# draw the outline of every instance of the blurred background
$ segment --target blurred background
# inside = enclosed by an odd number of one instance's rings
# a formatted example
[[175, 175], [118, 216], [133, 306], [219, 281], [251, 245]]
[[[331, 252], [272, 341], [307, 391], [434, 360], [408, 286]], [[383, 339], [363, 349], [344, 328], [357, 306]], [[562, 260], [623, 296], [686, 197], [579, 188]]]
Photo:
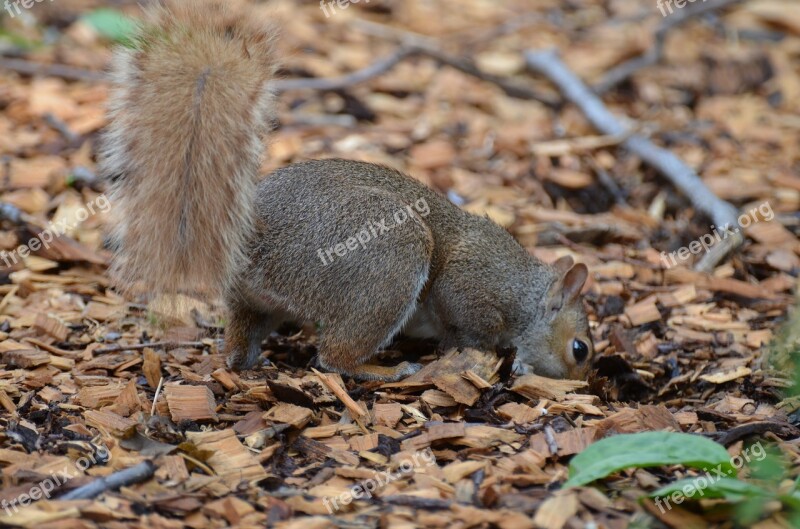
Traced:
[[[272, 13], [282, 29], [278, 120], [268, 141], [263, 172], [300, 160], [330, 157], [358, 159], [393, 166], [430, 185], [467, 210], [490, 217], [510, 231], [529, 251], [549, 262], [568, 254], [591, 267], [586, 299], [599, 360], [584, 401], [565, 404], [550, 418], [558, 434], [580, 432], [589, 402], [596, 417], [651, 404], [669, 417], [669, 426], [710, 436], [759, 422], [800, 425], [799, 401], [782, 391], [791, 385], [800, 331], [779, 332], [793, 304], [800, 264], [800, 4], [797, 0], [458, 0], [379, 0], [307, 2], [276, 0], [250, 4]], [[219, 311], [198, 307], [216, 319], [202, 323], [192, 311], [179, 318], [177, 332], [159, 329], [137, 300], [124, 300], [112, 289], [105, 273], [104, 208], [85, 216], [86, 204], [97, 204], [106, 187], [96, 174], [97, 137], [105, 124], [106, 72], [113, 45], [126, 45], [141, 13], [137, 2], [77, 0], [0, 0], [0, 145], [0, 250], [12, 252], [54, 222], [65, 234], [51, 245], [0, 263], [0, 341], [34, 340], [59, 350], [87, 351], [101, 342], [204, 339], [220, 329]], [[671, 268], [662, 257], [713, 231], [713, 220], [653, 169], [620, 145], [625, 137], [603, 135], [543, 77], [527, 70], [524, 53], [552, 48], [631, 130], [680, 157], [719, 198], [746, 212], [767, 203], [775, 218], [761, 218], [746, 230], [744, 246], [705, 275], [691, 271], [700, 254]], [[102, 379], [136, 380], [147, 411], [159, 376], [149, 374], [146, 388], [136, 359], [104, 360], [88, 352], [79, 371], [99, 378], [71, 380], [67, 371], [44, 381], [36, 363], [16, 371], [0, 370], [0, 387], [23, 411], [48, 409], [47, 395], [28, 393], [58, 381], [63, 400]], [[552, 485], [566, 476], [565, 458], [582, 448], [576, 440], [573, 451], [544, 462], [535, 487], [518, 475], [488, 496], [499, 505], [534, 515]], [[613, 528], [643, 509], [632, 492], [605, 503], [591, 495], [575, 499], [562, 523], [539, 524], [555, 528], [592, 519]], [[223, 368], [221, 357], [182, 352], [161, 354], [173, 379], [206, 376]], [[313, 354], [314, 336], [278, 337], [270, 357], [300, 370]], [[216, 397], [229, 422], [271, 399], [215, 385]], [[409, 400], [430, 416], [492, 422], [487, 411]], [[625, 475], [611, 494], [634, 487], [641, 493], [675, 477], [671, 470]], [[780, 446], [789, 462], [776, 480], [797, 478], [798, 445], [787, 441]], [[759, 495], [753, 519], [776, 515], [775, 505]], [[663, 517], [650, 511], [672, 527], [702, 527], [695, 518]], [[270, 471], [283, 479], [296, 469], [279, 456]], [[739, 449], [746, 433], [728, 443]], [[83, 422], [83, 410], [68, 420]], [[350, 386], [357, 399], [366, 391]]]
[[[331, 78], [357, 71], [394, 54], [403, 45], [429, 46], [446, 60], [422, 55], [405, 59], [369, 81], [333, 90], [290, 90], [281, 95], [279, 124], [270, 144], [264, 170], [307, 158], [341, 156], [389, 164], [429, 183], [469, 209], [487, 213], [533, 248], [543, 235], [533, 221], [571, 222], [563, 217], [551, 218], [540, 209], [605, 214], [622, 201], [646, 213], [645, 219], [630, 218], [625, 226], [584, 226], [586, 233], [566, 235], [599, 244], [623, 241], [642, 249], [641, 258], [656, 265], [659, 251], [672, 251], [708, 231], [710, 223], [696, 217], [684, 198], [656, 179], [653, 171], [611, 145], [592, 147], [547, 145], [537, 150], [538, 143], [597, 135], [576, 108], [564, 104], [546, 80], [527, 74], [522, 52], [557, 47], [568, 66], [591, 85], [597, 86], [611, 109], [636, 121], [636, 129], [672, 150], [697, 171], [717, 196], [743, 207], [769, 199], [778, 214], [796, 212], [800, 199], [798, 180], [800, 10], [792, 0], [723, 1], [726, 7], [691, 16], [691, 10], [709, 6], [708, 2], [687, 3], [682, 9], [670, 2], [642, 1], [430, 1], [292, 2], [279, 0], [258, 5], [274, 13], [282, 28], [283, 78]], [[6, 2], [0, 23], [0, 141], [7, 181], [13, 190], [45, 190], [23, 208], [40, 215], [70, 182], [92, 180], [95, 136], [104, 123], [103, 106], [108, 86], [100, 80], [114, 42], [124, 41], [140, 11], [135, 2], [75, 0], [26, 1]], [[502, 88], [443, 63], [463, 60], [489, 77], [504, 80]], [[796, 256], [773, 254], [768, 272], [790, 272], [798, 264]], [[614, 79], [615, 68], [643, 56], [649, 65]], [[51, 65], [49, 77], [29, 77], [41, 64]], [[768, 255], [751, 255], [760, 269]], [[15, 65], [18, 74], [1, 67]], [[557, 233], [543, 234], [549, 243]], [[762, 278], [767, 271], [751, 270]]]

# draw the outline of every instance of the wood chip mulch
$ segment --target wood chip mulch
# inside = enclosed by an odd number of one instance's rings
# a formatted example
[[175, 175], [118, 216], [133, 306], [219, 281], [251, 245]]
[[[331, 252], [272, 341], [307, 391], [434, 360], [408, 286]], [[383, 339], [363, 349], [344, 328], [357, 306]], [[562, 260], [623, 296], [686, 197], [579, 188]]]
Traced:
[[[792, 0], [754, 0], [672, 29], [661, 63], [642, 70], [603, 98], [612, 110], [646, 124], [648, 137], [690, 164], [718, 196], [753, 214], [744, 246], [709, 275], [691, 271], [692, 259], [668, 268], [663, 257], [711, 232], [710, 223], [652, 170], [616, 146], [620, 139], [600, 138], [576, 109], [511, 97], [495, 85], [417, 56], [366, 83], [331, 92], [300, 90], [282, 93], [280, 121], [269, 145], [264, 172], [294, 161], [335, 156], [385, 163], [414, 175], [473, 212], [487, 215], [511, 231], [532, 253], [548, 261], [570, 254], [592, 271], [585, 295], [598, 357], [589, 381], [561, 381], [511, 373], [512, 352], [438, 351], [434, 343], [400, 340], [382, 361], [421, 360], [425, 369], [400, 383], [360, 383], [314, 369], [315, 327], [284, 327], [263, 345], [271, 366], [239, 374], [227, 369], [219, 347], [226, 316], [220, 307], [195, 300], [125, 300], [114, 291], [105, 270], [103, 184], [94, 177], [97, 136], [103, 125], [107, 83], [22, 75], [0, 68], [0, 200], [3, 204], [0, 248], [11, 252], [53, 222], [68, 229], [51, 244], [0, 268], [0, 523], [39, 528], [378, 527], [622, 528], [635, 521], [682, 527], [725, 526], [680, 504], [665, 513], [639, 497], [683, 475], [680, 467], [624, 471], [593, 486], [562, 490], [570, 457], [609, 435], [662, 429], [703, 434], [724, 443], [733, 456], [754, 435], [778, 444], [799, 472], [798, 405], [781, 399], [791, 374], [773, 370], [764, 353], [787, 317], [800, 269], [800, 115], [800, 20]], [[401, 38], [385, 28], [423, 35], [490, 72], [559, 98], [550, 85], [525, 73], [522, 50], [558, 46], [566, 62], [588, 82], [598, 81], [608, 69], [648, 49], [661, 16], [653, 2], [483, 2], [371, 1], [325, 16], [316, 3], [272, 2], [284, 25], [285, 77], [335, 77], [364, 67], [394, 50]], [[60, 0], [35, 4], [28, 14], [36, 21], [3, 18], [0, 26], [27, 41], [48, 43], [25, 53], [25, 59], [99, 72], [110, 58], [108, 44], [78, 17], [101, 2]], [[108, 486], [92, 499], [64, 499], [66, 493], [133, 467], [122, 486]], [[788, 527], [777, 512], [762, 528]], [[97, 210], [81, 220], [81, 210], [90, 204]], [[135, 3], [117, 2], [134, 17]]]

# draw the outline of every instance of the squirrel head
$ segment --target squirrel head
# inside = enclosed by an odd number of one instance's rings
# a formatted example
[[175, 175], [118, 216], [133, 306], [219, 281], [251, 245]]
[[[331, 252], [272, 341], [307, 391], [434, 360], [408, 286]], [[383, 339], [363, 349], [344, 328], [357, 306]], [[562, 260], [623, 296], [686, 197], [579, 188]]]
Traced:
[[[588, 270], [585, 264], [574, 264], [571, 257], [562, 257], [550, 266], [552, 281], [547, 289], [543, 307], [536, 318], [531, 322], [515, 342], [517, 349], [517, 366], [522, 373], [532, 372], [542, 376], [580, 380], [586, 378], [594, 356], [594, 350], [589, 329], [588, 319], [580, 295], [581, 291], [588, 277]], [[539, 298], [535, 303], [543, 303]]]

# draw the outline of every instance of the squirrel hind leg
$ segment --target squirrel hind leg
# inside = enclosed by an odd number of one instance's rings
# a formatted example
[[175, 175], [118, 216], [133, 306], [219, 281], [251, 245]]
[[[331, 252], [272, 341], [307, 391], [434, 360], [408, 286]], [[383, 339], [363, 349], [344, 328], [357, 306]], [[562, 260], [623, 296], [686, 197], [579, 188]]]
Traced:
[[352, 377], [358, 380], [377, 380], [390, 382], [399, 380], [416, 372], [422, 367], [418, 364], [412, 364], [404, 362], [396, 366], [382, 366], [366, 363], [378, 353], [383, 345], [392, 339], [392, 330], [388, 328], [365, 328], [364, 324], [365, 320], [358, 322], [348, 318], [348, 322], [339, 322], [334, 326], [326, 326], [320, 341], [318, 363], [323, 369]]
[[422, 368], [422, 364], [403, 362], [395, 366], [382, 366], [373, 364], [359, 363], [355, 361], [358, 357], [370, 359], [375, 353], [374, 349], [367, 354], [359, 355], [350, 344], [333, 345], [328, 343], [323, 343], [320, 350], [319, 359], [319, 364], [323, 369], [352, 377], [356, 380], [394, 382], [414, 374]]
[[403, 362], [395, 366], [382, 366], [370, 364], [363, 364], [357, 367], [349, 374], [358, 380], [373, 381], [396, 382], [414, 374], [421, 370], [423, 366], [417, 363]]
[[226, 326], [224, 340], [228, 367], [236, 371], [251, 369], [255, 366], [261, 355], [261, 343], [269, 334], [281, 325], [283, 318], [279, 316], [242, 303], [235, 303], [229, 308], [230, 320]]
[[321, 338], [319, 352], [319, 363], [324, 369], [351, 376], [359, 380], [377, 380], [393, 382], [414, 374], [423, 367], [419, 364], [404, 362], [396, 366], [380, 366], [366, 363], [384, 347], [388, 346], [416, 311], [418, 298], [428, 279], [430, 262], [421, 259], [417, 270], [412, 270], [407, 281], [392, 282], [405, 286], [404, 291], [394, 292], [390, 296], [370, 295], [368, 299], [376, 300], [383, 299], [384, 303], [377, 307], [371, 306], [353, 307], [346, 317], [327, 324]]

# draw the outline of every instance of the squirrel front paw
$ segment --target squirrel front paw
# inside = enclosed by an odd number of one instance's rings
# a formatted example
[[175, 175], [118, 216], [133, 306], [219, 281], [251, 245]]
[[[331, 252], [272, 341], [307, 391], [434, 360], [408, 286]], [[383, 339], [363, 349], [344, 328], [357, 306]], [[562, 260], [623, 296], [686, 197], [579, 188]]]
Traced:
[[255, 354], [249, 354], [242, 351], [235, 351], [229, 354], [226, 361], [226, 365], [233, 371], [242, 371], [252, 369], [258, 365], [267, 366], [271, 365], [270, 361], [265, 358], [261, 358], [261, 352], [260, 350]]
[[530, 374], [534, 374], [534, 370], [532, 366], [526, 363], [521, 362], [517, 357], [512, 364], [512, 372], [517, 376], [527, 375]]
[[422, 369], [423, 365], [418, 363], [403, 362], [397, 366], [397, 381], [415, 374]]

